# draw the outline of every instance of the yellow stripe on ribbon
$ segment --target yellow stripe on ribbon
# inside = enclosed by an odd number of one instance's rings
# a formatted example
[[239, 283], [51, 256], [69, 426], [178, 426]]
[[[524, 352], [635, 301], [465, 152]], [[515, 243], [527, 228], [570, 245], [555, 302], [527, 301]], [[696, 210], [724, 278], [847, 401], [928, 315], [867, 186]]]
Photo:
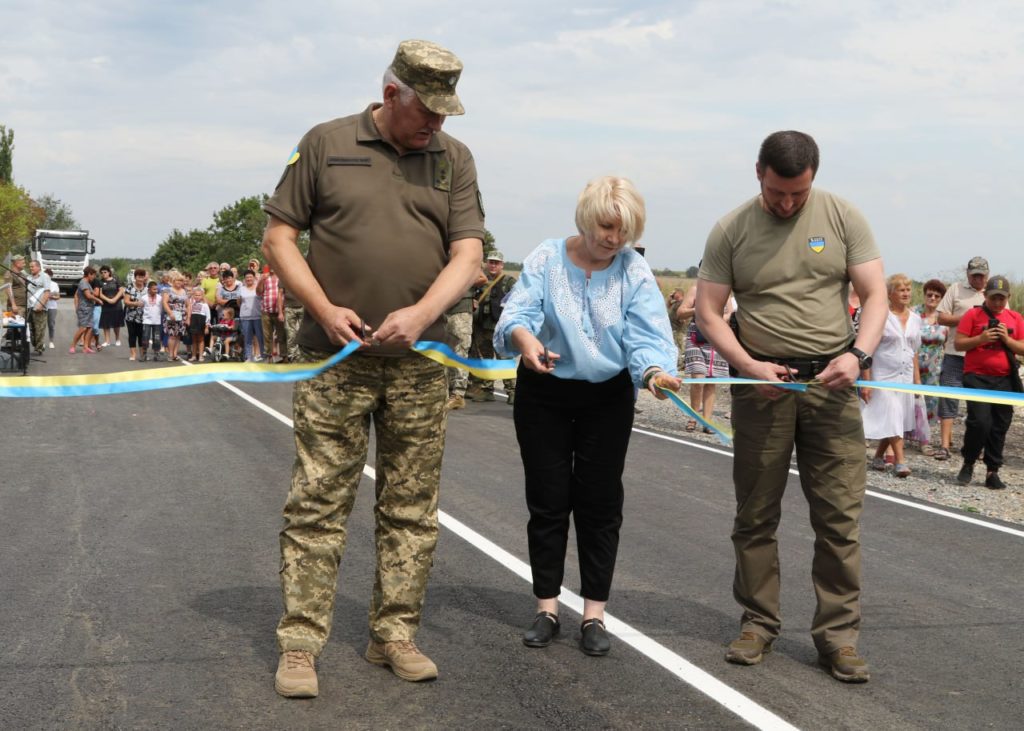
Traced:
[[[293, 382], [312, 378], [345, 359], [362, 346], [353, 340], [332, 357], [313, 363], [281, 364], [277, 365], [248, 363], [215, 363], [199, 365], [188, 369], [167, 368], [80, 375], [14, 377], [0, 378], [0, 398], [75, 397], [120, 394], [183, 387], [221, 381], [272, 383]], [[484, 380], [515, 378], [515, 361], [509, 360], [468, 359], [457, 355], [446, 344], [429, 341], [419, 341], [413, 345], [413, 351], [444, 365], [463, 368]]]

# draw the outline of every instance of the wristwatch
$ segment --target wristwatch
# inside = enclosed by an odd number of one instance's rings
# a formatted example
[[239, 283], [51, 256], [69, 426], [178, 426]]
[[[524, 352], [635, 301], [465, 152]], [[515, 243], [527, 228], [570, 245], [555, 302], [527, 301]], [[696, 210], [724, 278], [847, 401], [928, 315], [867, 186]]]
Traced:
[[854, 354], [858, 359], [860, 370], [864, 371], [871, 368], [873, 361], [873, 357], [855, 347], [851, 346], [848, 352]]

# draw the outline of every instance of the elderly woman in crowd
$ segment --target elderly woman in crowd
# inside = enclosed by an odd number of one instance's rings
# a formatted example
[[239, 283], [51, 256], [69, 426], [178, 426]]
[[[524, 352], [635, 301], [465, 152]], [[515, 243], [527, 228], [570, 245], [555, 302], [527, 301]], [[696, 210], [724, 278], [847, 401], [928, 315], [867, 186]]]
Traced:
[[545, 241], [526, 258], [521, 277], [509, 295], [494, 334], [495, 349], [506, 356], [521, 355], [513, 417], [524, 467], [526, 500], [530, 515], [527, 530], [537, 615], [522, 641], [529, 647], [546, 647], [559, 632], [558, 601], [563, 575], [570, 513], [575, 523], [584, 605], [580, 647], [588, 655], [606, 655], [611, 646], [602, 621], [615, 567], [624, 496], [622, 473], [634, 415], [634, 387], [644, 388], [663, 399], [654, 382], [676, 390], [681, 384], [676, 373], [677, 353], [661, 292], [644, 258], [627, 245], [640, 239], [646, 218], [643, 200], [628, 179], [606, 177], [591, 181], [580, 195], [576, 211], [577, 235]]
[[[937, 279], [932, 279], [923, 284], [924, 304], [914, 310], [921, 316], [921, 344], [918, 351], [918, 361], [921, 383], [929, 385], [939, 385], [939, 378], [946, 340], [949, 335], [949, 328], [938, 323], [937, 308], [947, 289], [944, 283]], [[930, 396], [924, 398], [929, 430], [938, 423], [938, 397]], [[929, 454], [933, 453], [930, 445], [922, 444], [922, 452]]]
[[[874, 354], [872, 369], [863, 376], [868, 380], [920, 384], [920, 377], [917, 355], [921, 340], [921, 317], [910, 309], [912, 283], [906, 275], [894, 274], [887, 281], [890, 309], [880, 344]], [[903, 479], [912, 473], [905, 463], [904, 434], [915, 429], [914, 395], [889, 391], [879, 391], [863, 388], [860, 393], [864, 402], [862, 409], [865, 438], [879, 440], [871, 468], [883, 472], [886, 468], [884, 456], [887, 449], [891, 446], [895, 460], [894, 474]]]

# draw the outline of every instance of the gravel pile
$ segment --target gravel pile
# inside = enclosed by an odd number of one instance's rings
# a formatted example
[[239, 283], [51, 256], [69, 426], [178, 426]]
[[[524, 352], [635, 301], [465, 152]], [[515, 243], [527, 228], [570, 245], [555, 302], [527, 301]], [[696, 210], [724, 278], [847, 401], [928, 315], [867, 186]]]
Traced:
[[[958, 451], [964, 428], [962, 415], [954, 424], [952, 458], [947, 461], [938, 461], [914, 448], [907, 448], [906, 461], [913, 473], [910, 477], [899, 479], [892, 474], [891, 464], [885, 474], [868, 469], [868, 487], [904, 495], [950, 508], [1024, 525], [1024, 408], [1015, 408], [1015, 415], [1006, 439], [1005, 463], [999, 472], [1008, 489], [995, 491], [984, 487], [985, 469], [980, 462], [976, 465], [974, 480], [969, 486], [956, 485], [955, 477], [962, 464]], [[641, 392], [634, 426], [674, 435], [722, 447], [716, 436], [685, 430], [686, 416], [669, 401], [659, 401], [646, 392]], [[730, 401], [728, 387], [719, 387], [713, 422], [721, 424], [729, 424]], [[874, 442], [865, 446], [865, 460], [874, 456]], [[961, 415], [965, 409], [961, 403]], [[936, 427], [935, 444], [938, 438]]]

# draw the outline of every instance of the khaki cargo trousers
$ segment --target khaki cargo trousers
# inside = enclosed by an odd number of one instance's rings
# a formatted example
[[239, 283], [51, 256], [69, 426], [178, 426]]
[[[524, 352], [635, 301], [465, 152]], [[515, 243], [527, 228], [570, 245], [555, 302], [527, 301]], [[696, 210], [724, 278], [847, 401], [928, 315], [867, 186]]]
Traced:
[[820, 653], [829, 653], [847, 644], [856, 647], [861, 622], [860, 601], [861, 555], [859, 537], [859, 524], [865, 492], [866, 464], [862, 421], [855, 389], [833, 392], [811, 383], [805, 393], [787, 392], [773, 402], [759, 395], [752, 386], [732, 386], [732, 421], [735, 447], [734, 478], [737, 509], [732, 536], [736, 558], [734, 595], [743, 610], [741, 628], [772, 642], [781, 630], [780, 597], [780, 571], [776, 533], [794, 445], [802, 490], [809, 505], [810, 519], [815, 535], [812, 577], [817, 603], [810, 633]]
[[[373, 357], [356, 354], [313, 379], [295, 384], [293, 400], [294, 429], [297, 454], [280, 537], [284, 613], [277, 628], [278, 650], [305, 650], [319, 656], [331, 629], [339, 566], [346, 542], [346, 523], [353, 506], [368, 451], [369, 427], [373, 421], [376, 439], [375, 523], [376, 573], [369, 613], [370, 635], [378, 642], [413, 639], [418, 628], [438, 532], [438, 493], [445, 435], [447, 387], [444, 367], [415, 353], [400, 357]], [[302, 350], [302, 360], [320, 360], [330, 354]]]

